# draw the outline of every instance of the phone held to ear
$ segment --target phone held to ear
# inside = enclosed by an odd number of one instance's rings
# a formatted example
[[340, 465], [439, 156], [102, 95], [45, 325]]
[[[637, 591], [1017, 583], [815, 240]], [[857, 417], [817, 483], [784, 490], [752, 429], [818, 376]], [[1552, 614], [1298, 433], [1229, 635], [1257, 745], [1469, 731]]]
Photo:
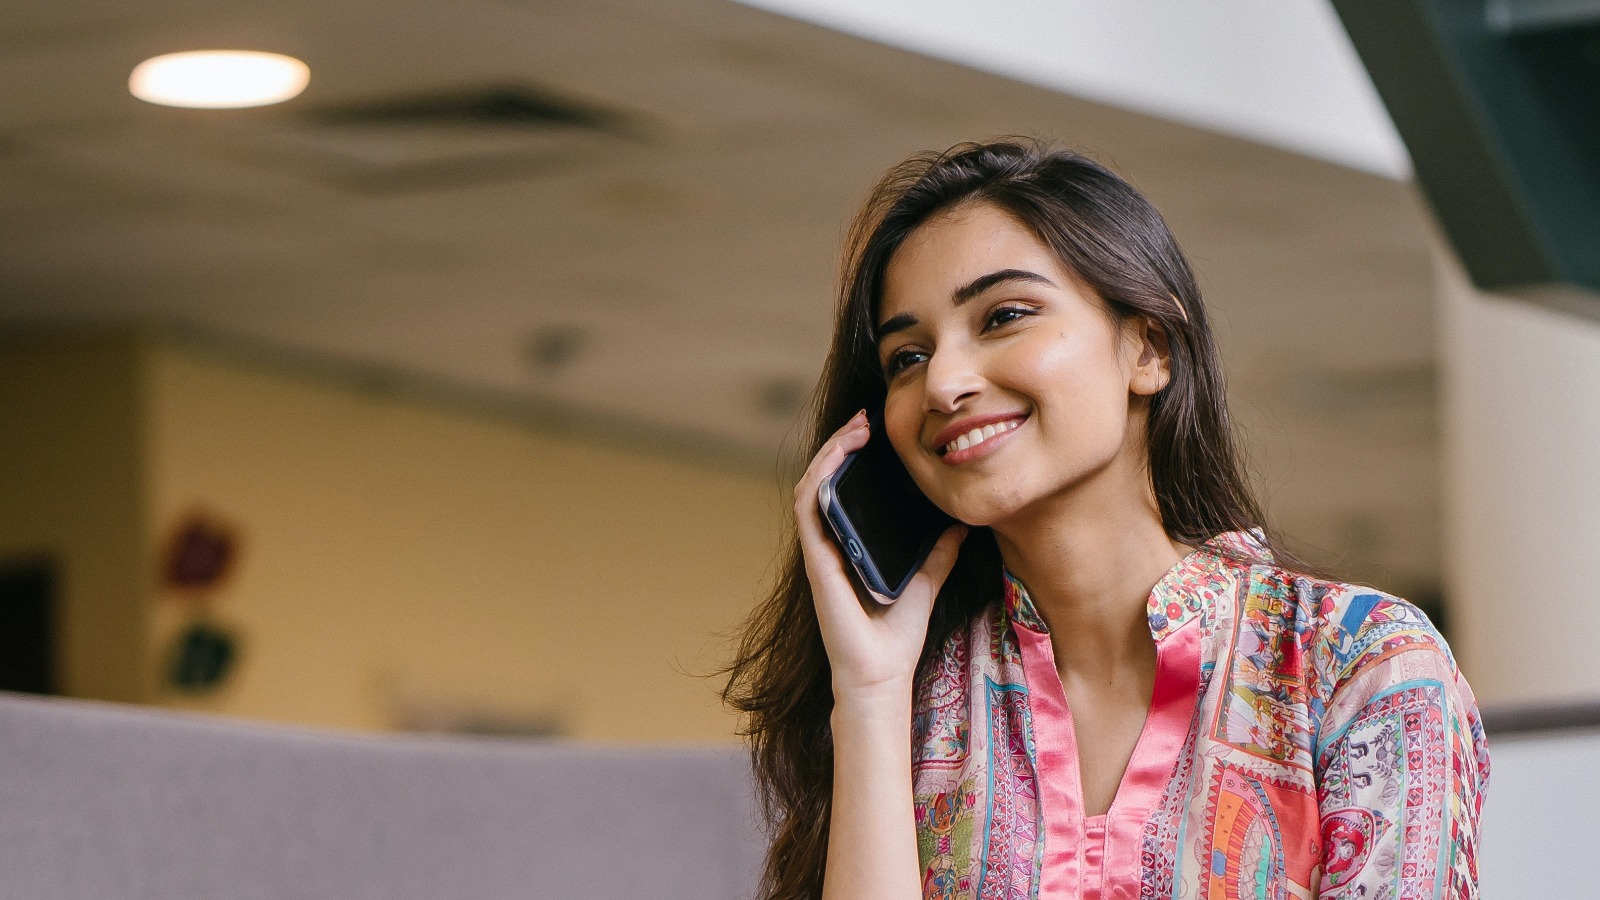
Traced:
[[875, 416], [870, 419], [867, 445], [847, 456], [836, 471], [819, 486], [820, 511], [833, 536], [866, 587], [892, 601], [898, 598], [930, 553], [939, 536], [956, 521], [933, 504], [916, 485], [883, 432], [882, 421]]

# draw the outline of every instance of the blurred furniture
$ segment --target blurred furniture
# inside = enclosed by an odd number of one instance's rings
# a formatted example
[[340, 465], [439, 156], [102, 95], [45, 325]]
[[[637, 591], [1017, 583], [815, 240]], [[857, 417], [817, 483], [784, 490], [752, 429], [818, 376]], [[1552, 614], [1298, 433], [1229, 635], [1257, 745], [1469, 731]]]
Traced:
[[1600, 726], [1539, 728], [1535, 730], [1496, 730], [1491, 722], [1489, 737], [1491, 773], [1483, 814], [1480, 862], [1481, 896], [1495, 900], [1542, 900], [1546, 898], [1595, 896], [1593, 854], [1600, 837]]
[[110, 704], [0, 693], [0, 896], [35, 900], [173, 900], [281, 898], [475, 900], [739, 899], [752, 893], [763, 847], [750, 790], [747, 756], [735, 748], [628, 748], [549, 742], [421, 736], [359, 736], [249, 723]]
[[[0, 898], [128, 900], [364, 900], [611, 900], [743, 900], [751, 895], [764, 846], [752, 799], [746, 756], [736, 749], [640, 749], [543, 742], [410, 736], [357, 736], [232, 721], [135, 707], [0, 693]], [[1489, 734], [1493, 769], [1484, 814], [1480, 867], [1483, 896], [1511, 900], [1590, 895], [1589, 851], [1600, 842], [1600, 728], [1548, 728], [1506, 720], [1506, 730]]]

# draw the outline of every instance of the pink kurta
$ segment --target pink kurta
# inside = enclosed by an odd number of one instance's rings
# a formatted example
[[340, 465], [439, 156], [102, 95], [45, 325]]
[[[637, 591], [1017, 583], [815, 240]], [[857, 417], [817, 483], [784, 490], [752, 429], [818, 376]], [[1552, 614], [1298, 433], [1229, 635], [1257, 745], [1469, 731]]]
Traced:
[[919, 680], [914, 728], [914, 795], [926, 897], [1018, 900], [1325, 897], [1454, 898], [1476, 897], [1475, 844], [1489, 760], [1475, 704], [1441, 637], [1413, 605], [1367, 588], [1303, 578], [1276, 567], [1246, 532], [1221, 535], [1167, 572], [1151, 591], [1148, 612], [1158, 663], [1151, 708], [1114, 800], [1105, 816], [1084, 817], [1074, 730], [1046, 628], [1022, 585], [1006, 575], [1005, 599], [949, 639], [937, 663]]

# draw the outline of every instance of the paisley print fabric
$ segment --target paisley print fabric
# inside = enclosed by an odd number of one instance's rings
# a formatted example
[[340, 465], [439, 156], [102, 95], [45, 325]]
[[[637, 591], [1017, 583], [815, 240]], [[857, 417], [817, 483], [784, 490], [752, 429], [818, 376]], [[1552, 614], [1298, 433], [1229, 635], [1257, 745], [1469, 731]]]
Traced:
[[1475, 702], [1444, 641], [1415, 606], [1369, 588], [1304, 578], [1277, 567], [1252, 532], [1221, 534], [1166, 573], [1151, 592], [1147, 614], [1159, 661], [1150, 713], [1111, 807], [1103, 816], [1085, 816], [1078, 782], [1076, 740], [1045, 624], [1021, 584], [1006, 573], [1005, 598], [947, 641], [939, 657], [919, 677], [913, 726], [914, 802], [925, 897], [977, 900], [1363, 898], [1477, 898], [1476, 843], [1490, 760]]

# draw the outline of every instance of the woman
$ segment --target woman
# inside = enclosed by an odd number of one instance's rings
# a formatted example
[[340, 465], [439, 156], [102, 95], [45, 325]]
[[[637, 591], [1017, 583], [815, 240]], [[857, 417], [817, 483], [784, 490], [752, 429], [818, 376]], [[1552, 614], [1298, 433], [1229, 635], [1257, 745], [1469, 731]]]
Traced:
[[[753, 617], [724, 696], [748, 715], [755, 767], [774, 832], [763, 897], [892, 900], [918, 898], [1476, 897], [1475, 845], [1489, 761], [1473, 697], [1438, 633], [1411, 604], [1373, 590], [1314, 577], [1272, 545], [1242, 476], [1226, 413], [1220, 364], [1194, 276], [1162, 219], [1133, 188], [1093, 161], [1026, 141], [1004, 140], [915, 157], [887, 173], [856, 220], [848, 241], [834, 343], [819, 390], [811, 463], [795, 489], [796, 540], [775, 592]], [[881, 411], [885, 435], [927, 497], [956, 519], [902, 597], [889, 605], [857, 588], [817, 514], [818, 484], [868, 438], [867, 410]]]

